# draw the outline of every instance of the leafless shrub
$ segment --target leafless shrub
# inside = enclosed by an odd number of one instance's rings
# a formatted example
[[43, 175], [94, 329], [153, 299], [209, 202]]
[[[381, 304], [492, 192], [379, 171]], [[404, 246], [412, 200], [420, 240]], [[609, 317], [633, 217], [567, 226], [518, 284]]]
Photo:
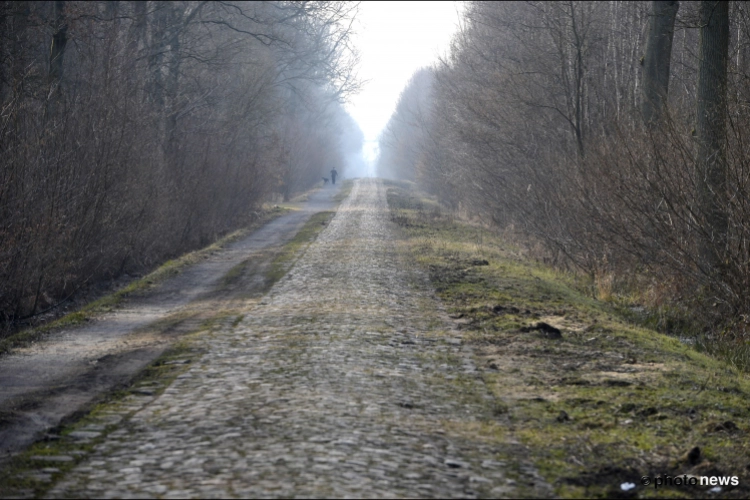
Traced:
[[[749, 16], [743, 3], [730, 4], [729, 71], [727, 83], [727, 138], [711, 154], [721, 155], [723, 178], [712, 182], [701, 169], [701, 144], [707, 144], [696, 118], [714, 111], [696, 104], [699, 94], [699, 30], [707, 27], [703, 18], [713, 4], [682, 1], [676, 16], [668, 100], [660, 89], [660, 117], [642, 120], [642, 67], [646, 28], [654, 11], [650, 2], [471, 2], [467, 7], [463, 27], [454, 39], [450, 56], [429, 71], [432, 81], [428, 101], [419, 103], [420, 120], [413, 119], [419, 83], [415, 78], [404, 92], [390, 127], [400, 127], [399, 136], [414, 139], [408, 154], [385, 136], [381, 143], [383, 165], [408, 174], [452, 207], [524, 234], [529, 244], [544, 243], [547, 258], [591, 275], [601, 296], [609, 296], [623, 283], [640, 289], [640, 299], [693, 311], [696, 329], [733, 331], [742, 337], [750, 303], [746, 293], [750, 278], [748, 243], [748, 131], [747, 90]], [[726, 220], [726, 229], [716, 222]]]

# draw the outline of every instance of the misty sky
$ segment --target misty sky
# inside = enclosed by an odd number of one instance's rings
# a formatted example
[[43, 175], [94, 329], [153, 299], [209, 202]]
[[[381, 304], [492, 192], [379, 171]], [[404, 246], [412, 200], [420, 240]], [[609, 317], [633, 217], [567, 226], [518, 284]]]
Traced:
[[360, 94], [354, 96], [346, 107], [364, 132], [366, 141], [365, 156], [370, 160], [374, 159], [377, 139], [393, 111], [400, 93], [415, 70], [421, 67], [431, 65], [439, 55], [447, 52], [450, 40], [458, 25], [458, 11], [463, 8], [459, 2], [371, 2], [365, 1], [360, 4], [355, 41], [361, 56], [359, 75], [363, 80], [368, 81]]

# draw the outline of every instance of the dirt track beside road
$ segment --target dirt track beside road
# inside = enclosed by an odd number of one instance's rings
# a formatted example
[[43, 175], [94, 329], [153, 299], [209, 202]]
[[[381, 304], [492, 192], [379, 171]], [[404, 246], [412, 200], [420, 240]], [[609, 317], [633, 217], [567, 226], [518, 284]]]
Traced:
[[[128, 383], [132, 377], [160, 355], [182, 335], [199, 328], [205, 319], [232, 300], [244, 300], [264, 290], [263, 272], [272, 258], [272, 251], [289, 242], [314, 213], [333, 209], [340, 186], [327, 186], [311, 195], [292, 212], [273, 220], [244, 238], [216, 252], [197, 265], [191, 266], [142, 296], [127, 301], [115, 311], [95, 318], [87, 325], [63, 330], [27, 347], [16, 349], [0, 358], [0, 462], [41, 437], [48, 430], [93, 401], [100, 395]], [[221, 289], [221, 281], [228, 271], [246, 260], [251, 268], [245, 273], [261, 279], [246, 280], [241, 288]]]

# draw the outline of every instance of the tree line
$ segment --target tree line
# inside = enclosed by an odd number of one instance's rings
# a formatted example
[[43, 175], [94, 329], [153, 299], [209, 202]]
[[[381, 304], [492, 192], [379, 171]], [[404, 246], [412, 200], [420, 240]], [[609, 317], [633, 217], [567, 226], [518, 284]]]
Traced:
[[415, 181], [455, 209], [522, 236], [530, 248], [542, 247], [544, 258], [557, 265], [590, 274], [599, 291], [640, 290], [639, 300], [653, 306], [666, 306], [687, 312], [704, 331], [725, 331], [742, 338], [746, 335], [750, 297], [746, 292], [750, 283], [750, 105], [750, 12], [743, 2], [711, 1], [602, 1], [469, 2], [448, 54], [436, 67], [421, 69], [409, 82], [381, 139], [380, 171], [385, 175]]
[[346, 2], [271, 1], [267, 2], [197, 1], [61, 1], [39, 2], [0, 2], [0, 286], [0, 322], [6, 327], [52, 308], [87, 284], [126, 273], [138, 273], [184, 251], [206, 244], [252, 220], [262, 203], [274, 196], [287, 198], [308, 188], [333, 166], [345, 171], [344, 158], [361, 148], [363, 134], [342, 106], [343, 100], [359, 86], [353, 71], [357, 56], [351, 44], [351, 25], [357, 6]]

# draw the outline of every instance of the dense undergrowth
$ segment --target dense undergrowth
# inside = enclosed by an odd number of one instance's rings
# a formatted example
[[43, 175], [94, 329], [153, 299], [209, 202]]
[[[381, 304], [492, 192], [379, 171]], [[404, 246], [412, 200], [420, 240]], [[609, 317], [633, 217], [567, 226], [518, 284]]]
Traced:
[[678, 486], [658, 488], [641, 486], [641, 476], [738, 476], [740, 486], [710, 491], [721, 497], [747, 497], [750, 477], [750, 446], [746, 438], [750, 420], [748, 375], [737, 368], [747, 366], [730, 360], [715, 348], [707, 357], [705, 343], [687, 343], [634, 323], [653, 320], [647, 313], [639, 320], [633, 312], [625, 317], [622, 306], [592, 298], [588, 281], [534, 262], [495, 232], [454, 218], [428, 197], [417, 194], [409, 183], [388, 183], [388, 199], [392, 219], [400, 228], [404, 246], [414, 265], [427, 273], [445, 307], [479, 357], [485, 381], [497, 399], [495, 418], [482, 426], [486, 439], [500, 443], [519, 441], [526, 446], [544, 477], [553, 485], [557, 494], [565, 497], [632, 496], [703, 497], [710, 493], [707, 487]]

